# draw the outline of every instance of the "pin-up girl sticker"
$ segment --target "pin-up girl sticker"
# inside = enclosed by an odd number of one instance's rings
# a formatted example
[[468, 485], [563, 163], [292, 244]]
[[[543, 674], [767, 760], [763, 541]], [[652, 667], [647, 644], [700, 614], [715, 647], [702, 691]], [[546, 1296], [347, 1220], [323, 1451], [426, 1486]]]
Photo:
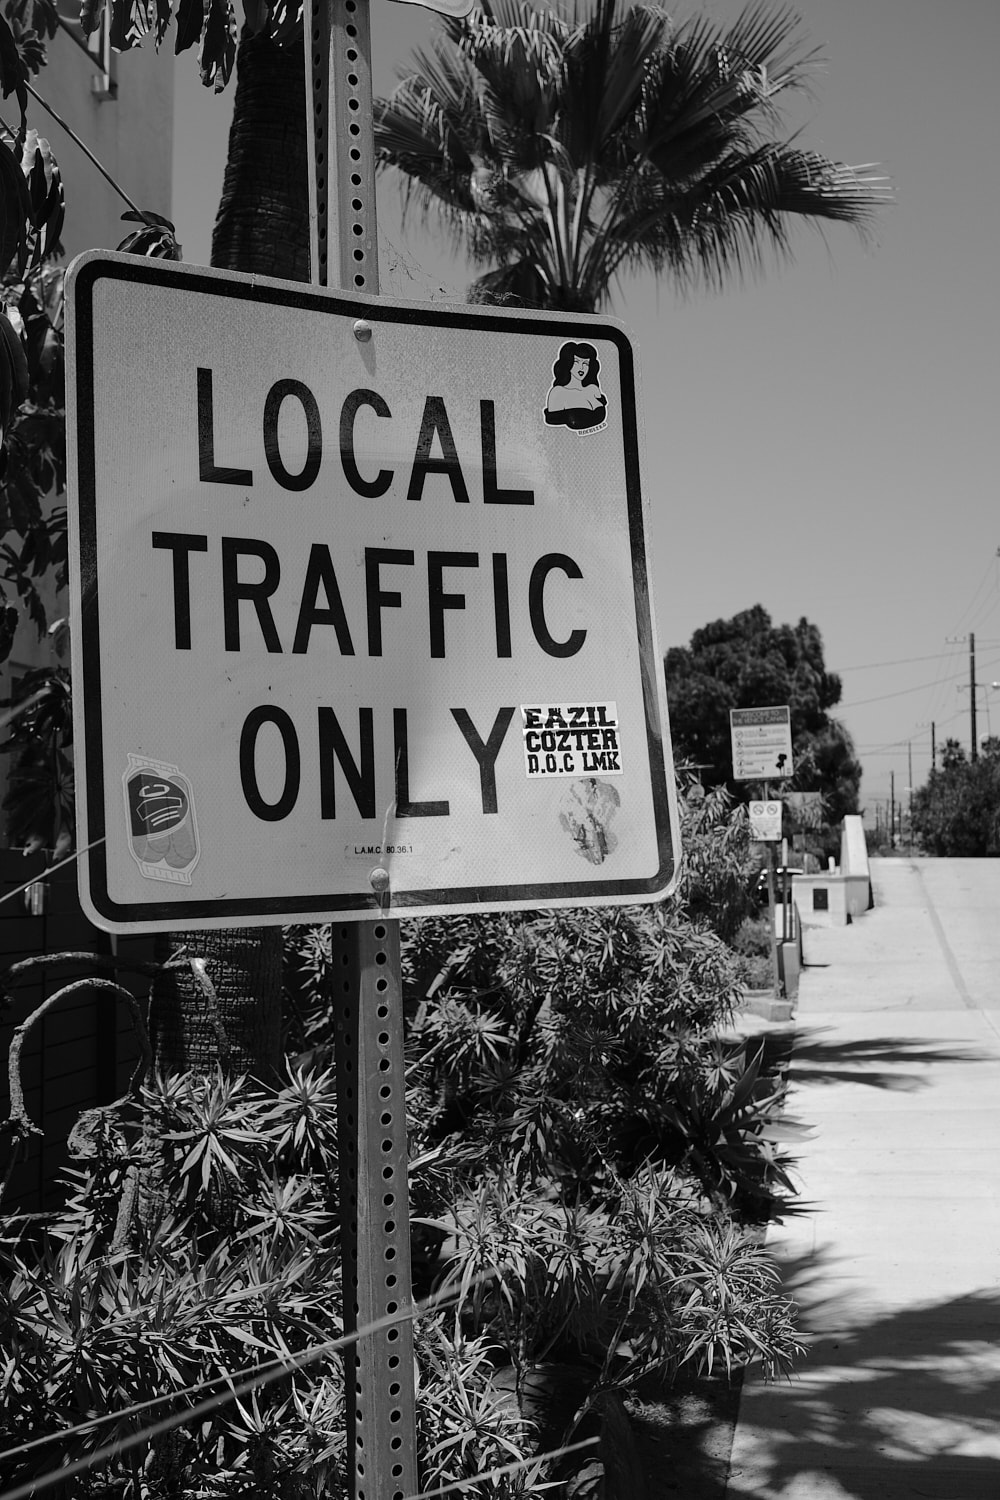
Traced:
[[544, 419], [549, 426], [565, 426], [575, 431], [596, 431], [606, 426], [607, 402], [599, 383], [600, 362], [595, 347], [587, 342], [567, 342], [562, 345], [553, 367], [553, 382], [546, 401]]

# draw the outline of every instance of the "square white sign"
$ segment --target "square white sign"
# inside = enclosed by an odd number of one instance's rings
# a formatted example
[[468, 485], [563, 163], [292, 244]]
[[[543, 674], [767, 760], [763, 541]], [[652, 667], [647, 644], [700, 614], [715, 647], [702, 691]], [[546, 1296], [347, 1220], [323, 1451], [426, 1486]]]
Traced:
[[92, 252], [76, 260], [68, 276], [71, 540], [80, 845], [99, 840], [83, 864], [83, 903], [99, 926], [124, 931], [378, 917], [385, 878], [390, 915], [659, 900], [675, 878], [677, 827], [662, 668], [651, 613], [633, 343], [616, 320], [384, 301], [141, 258]]

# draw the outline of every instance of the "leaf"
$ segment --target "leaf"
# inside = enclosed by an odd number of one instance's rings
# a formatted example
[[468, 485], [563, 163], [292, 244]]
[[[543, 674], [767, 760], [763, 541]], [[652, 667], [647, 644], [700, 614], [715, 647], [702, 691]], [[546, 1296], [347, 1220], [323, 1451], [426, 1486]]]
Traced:
[[175, 226], [169, 219], [150, 210], [140, 210], [136, 209], [127, 211], [121, 215], [122, 222], [137, 222], [153, 227], [167, 228], [170, 232], [175, 232]]
[[174, 226], [169, 220], [152, 211], [140, 210], [130, 210], [122, 215], [122, 220], [140, 223], [142, 227], [128, 235], [116, 248], [120, 251], [149, 257], [180, 261], [182, 257]]
[[14, 638], [19, 620], [19, 612], [13, 605], [0, 605], [0, 663], [6, 662], [13, 646]]
[[158, 51], [168, 30], [172, 16], [172, 8], [170, 0], [155, 0], [154, 47]]
[[223, 90], [232, 72], [236, 56], [236, 26], [232, 0], [206, 0], [205, 24], [199, 63], [202, 82], [206, 86], [212, 86], [217, 93]]
[[26, 127], [27, 92], [26, 87], [27, 71], [19, 52], [11, 27], [4, 16], [0, 13], [0, 92], [5, 100], [12, 93], [16, 94], [21, 114], [21, 130]]
[[105, 7], [105, 0], [81, 0], [81, 6], [79, 20], [80, 27], [85, 36], [89, 36], [99, 28], [101, 16]]
[[54, 39], [58, 30], [58, 11], [54, 0], [11, 0], [7, 7], [7, 12], [10, 19], [26, 30], [33, 32], [40, 37], [45, 36]]
[[728, 1113], [734, 1115], [746, 1105], [750, 1099], [757, 1081], [763, 1057], [763, 1041], [755, 1054], [748, 1062], [742, 1076], [732, 1092]]
[[53, 160], [51, 178], [43, 214], [36, 223], [36, 228], [40, 231], [38, 256], [38, 260], [45, 260], [62, 253], [61, 234], [65, 216], [65, 200], [61, 175], [55, 162]]
[[47, 63], [47, 50], [40, 36], [33, 29], [23, 27], [16, 19], [12, 19], [12, 29], [26, 72], [37, 75]]
[[111, 17], [110, 42], [115, 51], [122, 52], [129, 50], [140, 43], [148, 28], [148, 21], [143, 0], [111, 0], [112, 6]]
[[7, 270], [17, 257], [18, 274], [22, 271], [27, 258], [28, 227], [31, 217], [31, 202], [27, 184], [19, 162], [5, 143], [0, 140], [0, 275]]
[[[21, 405], [27, 397], [29, 388], [29, 377], [28, 366], [23, 344], [7, 315], [0, 313], [0, 335], [3, 345], [3, 353], [10, 367], [12, 404], [14, 409]], [[9, 421], [10, 412], [5, 410], [0, 415], [5, 429]]]
[[200, 40], [205, 16], [203, 0], [180, 0], [177, 12], [176, 24], [175, 55], [179, 55], [183, 51], [188, 49]]

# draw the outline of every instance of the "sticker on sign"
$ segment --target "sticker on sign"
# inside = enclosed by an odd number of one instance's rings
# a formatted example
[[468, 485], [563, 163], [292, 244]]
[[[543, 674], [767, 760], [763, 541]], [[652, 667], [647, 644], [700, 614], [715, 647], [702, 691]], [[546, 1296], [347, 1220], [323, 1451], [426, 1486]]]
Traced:
[[376, 917], [382, 908], [373, 872], [387, 871], [391, 915], [657, 900], [671, 887], [678, 853], [663, 675], [650, 611], [634, 346], [617, 321], [387, 301], [96, 251], [76, 260], [68, 276], [71, 544], [80, 844], [97, 843], [83, 864], [83, 902], [99, 926], [121, 931]]

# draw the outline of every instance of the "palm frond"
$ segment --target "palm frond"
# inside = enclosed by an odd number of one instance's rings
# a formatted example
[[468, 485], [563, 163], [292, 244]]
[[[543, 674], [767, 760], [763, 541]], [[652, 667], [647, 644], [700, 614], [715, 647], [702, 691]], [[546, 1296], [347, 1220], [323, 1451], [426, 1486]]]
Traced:
[[678, 25], [654, 5], [598, 0], [589, 8], [534, 10], [527, 0], [483, 0], [467, 20], [447, 22], [437, 43], [415, 57], [414, 68], [376, 113], [376, 145], [380, 167], [396, 167], [404, 178], [404, 203], [438, 215], [449, 238], [465, 247], [474, 265], [495, 267], [477, 284], [484, 295], [544, 295], [554, 307], [596, 310], [605, 304], [621, 271], [646, 267], [686, 287], [697, 281], [714, 287], [762, 268], [768, 253], [789, 254], [791, 224], [797, 219], [848, 223], [867, 236], [890, 192], [873, 167], [848, 167], [780, 139], [779, 97], [808, 85], [819, 54], [802, 44], [796, 12], [753, 2], [728, 24], [697, 17]]

